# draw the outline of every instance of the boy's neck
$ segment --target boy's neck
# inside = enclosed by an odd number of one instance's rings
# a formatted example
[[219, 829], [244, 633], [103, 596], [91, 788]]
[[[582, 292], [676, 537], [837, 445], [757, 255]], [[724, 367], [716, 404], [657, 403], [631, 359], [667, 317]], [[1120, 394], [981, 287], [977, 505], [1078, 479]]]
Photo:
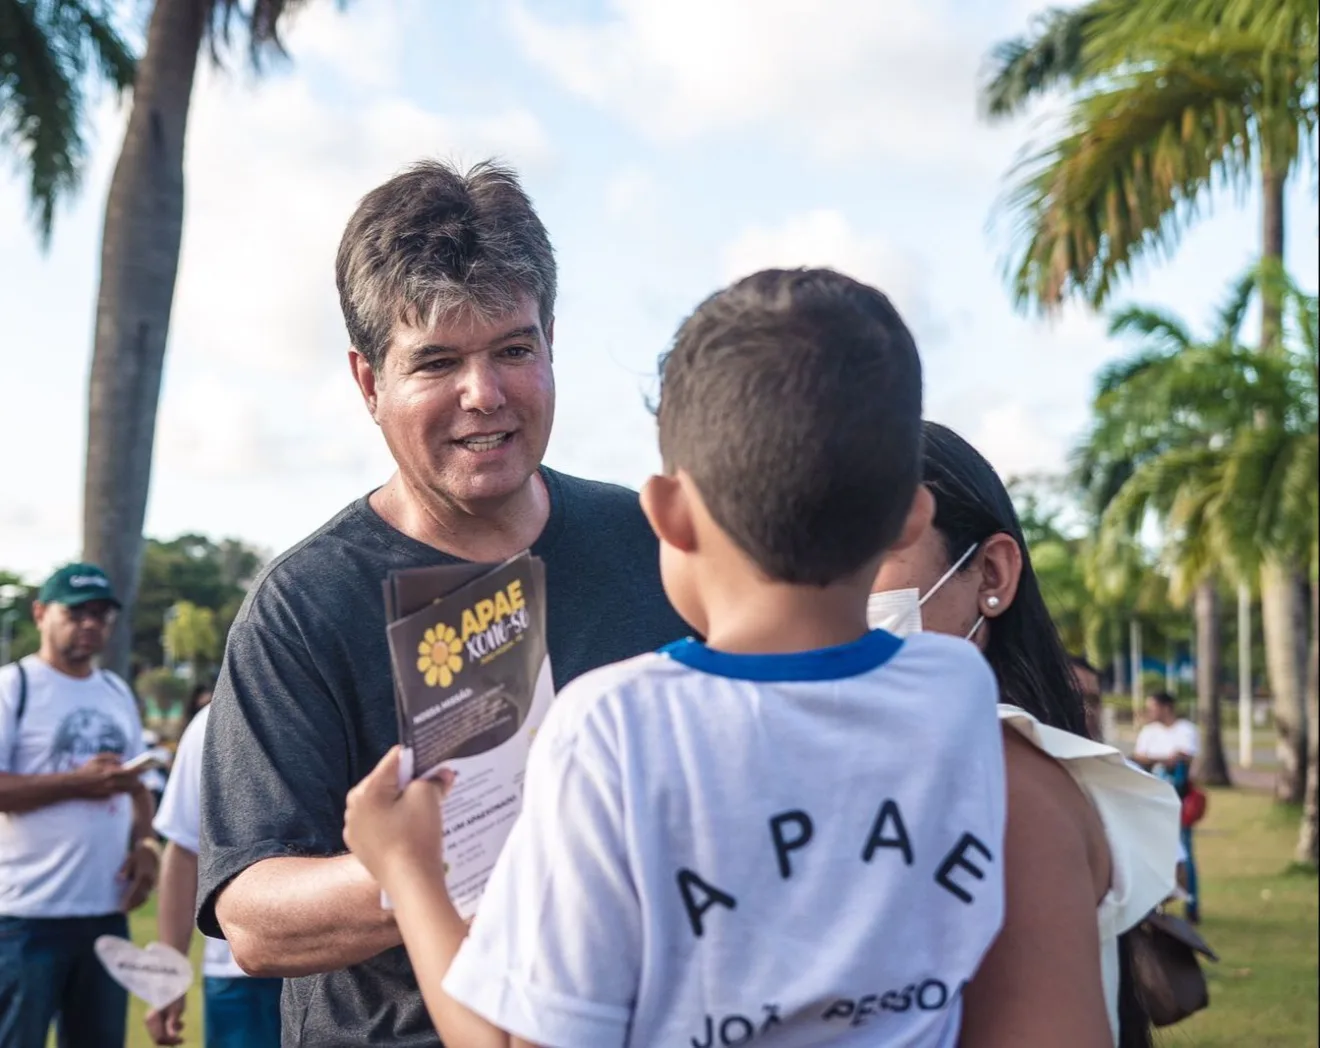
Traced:
[[791, 654], [839, 646], [857, 641], [868, 633], [866, 610], [869, 585], [864, 581], [820, 587], [765, 583], [711, 595], [708, 604], [707, 647], [732, 654]]

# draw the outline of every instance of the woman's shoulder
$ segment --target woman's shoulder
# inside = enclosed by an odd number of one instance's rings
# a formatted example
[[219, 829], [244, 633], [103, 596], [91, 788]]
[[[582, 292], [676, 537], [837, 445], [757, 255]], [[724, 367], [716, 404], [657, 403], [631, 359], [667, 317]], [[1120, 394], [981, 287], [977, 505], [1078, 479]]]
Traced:
[[[1105, 935], [1115, 935], [1134, 925], [1172, 890], [1177, 859], [1178, 799], [1170, 786], [1127, 761], [1118, 748], [1046, 726], [1022, 709], [1006, 705], [999, 707], [1006, 740], [1006, 765], [1011, 790], [1016, 780], [1017, 817], [1058, 821], [1071, 811], [1082, 815], [1089, 855], [1103, 855], [1105, 891], [1101, 893], [1101, 917]], [[1058, 796], [1044, 799], [1034, 794], [1048, 790]], [[1072, 788], [1058, 788], [1065, 778]]]
[[1077, 865], [1085, 857], [1085, 871], [1078, 866], [1072, 871], [1074, 876], [1090, 876], [1098, 905], [1110, 888], [1112, 868], [1109, 845], [1103, 821], [1082, 787], [1059, 760], [1028, 737], [1008, 724], [1004, 724], [1005, 756], [1009, 818], [1024, 826], [1030, 826], [1038, 848], [1055, 851]]

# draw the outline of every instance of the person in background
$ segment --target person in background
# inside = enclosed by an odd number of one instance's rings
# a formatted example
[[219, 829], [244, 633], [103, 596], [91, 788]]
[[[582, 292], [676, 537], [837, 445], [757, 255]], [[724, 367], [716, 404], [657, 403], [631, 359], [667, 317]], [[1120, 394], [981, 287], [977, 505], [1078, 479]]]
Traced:
[[[150, 794], [154, 809], [158, 809], [167, 779], [166, 771], [156, 766], [142, 772], [140, 776], [141, 781]], [[144, 729], [142, 736], [143, 749], [147, 751], [155, 751], [164, 757], [168, 757], [168, 751], [160, 748], [160, 736], [156, 731], [149, 729]]]
[[185, 730], [200, 713], [212, 701], [213, 685], [209, 682], [204, 682], [196, 685], [191, 692], [185, 709], [184, 722]]
[[[202, 755], [209, 710], [204, 700], [183, 734], [155, 824], [156, 831], [167, 841], [160, 880], [158, 904], [158, 940], [188, 955], [196, 912]], [[279, 1048], [281, 979], [247, 977], [235, 962], [225, 940], [206, 937], [203, 962], [204, 1048]], [[157, 1045], [182, 1045], [186, 997], [147, 1013], [145, 1021], [149, 1034]], [[209, 698], [209, 688], [199, 688], [193, 696]]]
[[127, 913], [145, 902], [155, 882], [160, 858], [151, 828], [152, 800], [136, 773], [121, 766], [142, 751], [142, 725], [134, 696], [121, 678], [96, 666], [120, 607], [107, 575], [92, 564], [72, 564], [57, 570], [41, 587], [32, 609], [41, 637], [39, 652], [0, 670], [0, 1047], [44, 1048], [53, 1021], [61, 1048], [121, 1048], [126, 1033], [127, 993], [106, 973], [93, 948], [100, 935], [128, 937]]
[[[1146, 722], [1137, 736], [1132, 761], [1172, 783], [1182, 799], [1192, 788], [1192, 764], [1199, 751], [1199, 735], [1197, 727], [1189, 720], [1178, 717], [1175, 698], [1167, 693], [1161, 692], [1148, 697], [1146, 709]], [[1182, 825], [1181, 830], [1182, 857], [1180, 879], [1184, 894], [1186, 919], [1192, 923], [1199, 923], [1198, 879], [1192, 840], [1192, 825]]]
[[1099, 671], [1084, 657], [1079, 655], [1072, 655], [1068, 657], [1072, 674], [1083, 703], [1088, 733], [1093, 740], [1104, 741], [1102, 694]]

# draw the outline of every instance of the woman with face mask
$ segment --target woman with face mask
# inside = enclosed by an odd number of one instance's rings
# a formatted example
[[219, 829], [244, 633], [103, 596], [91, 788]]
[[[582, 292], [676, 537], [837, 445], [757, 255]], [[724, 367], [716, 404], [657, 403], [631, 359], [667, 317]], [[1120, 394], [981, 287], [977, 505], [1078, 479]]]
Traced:
[[1129, 765], [1115, 749], [1089, 739], [1082, 697], [1036, 581], [1011, 499], [991, 465], [973, 448], [944, 426], [926, 422], [924, 471], [937, 506], [932, 526], [916, 544], [892, 555], [881, 568], [868, 611], [872, 626], [903, 635], [923, 629], [964, 637], [981, 649], [998, 678], [1005, 739], [1009, 814], [1004, 856], [1007, 892], [1005, 925], [983, 968], [992, 978], [979, 977], [967, 988], [962, 1048], [978, 1048], [978, 1029], [1022, 1029], [1021, 1044], [1048, 1043], [1048, 1016], [1090, 1014], [1120, 1048], [1147, 1048], [1151, 1043], [1150, 1022], [1136, 995], [1125, 934], [1174, 890], [1179, 802], [1167, 785]]

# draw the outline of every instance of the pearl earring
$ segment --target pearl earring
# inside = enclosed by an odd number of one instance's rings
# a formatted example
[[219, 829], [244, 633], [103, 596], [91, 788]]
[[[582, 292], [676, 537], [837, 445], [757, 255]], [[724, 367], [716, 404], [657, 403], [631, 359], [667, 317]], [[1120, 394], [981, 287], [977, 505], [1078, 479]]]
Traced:
[[1000, 604], [1000, 597], [992, 595], [987, 598], [987, 607], [991, 610], [997, 609]]

